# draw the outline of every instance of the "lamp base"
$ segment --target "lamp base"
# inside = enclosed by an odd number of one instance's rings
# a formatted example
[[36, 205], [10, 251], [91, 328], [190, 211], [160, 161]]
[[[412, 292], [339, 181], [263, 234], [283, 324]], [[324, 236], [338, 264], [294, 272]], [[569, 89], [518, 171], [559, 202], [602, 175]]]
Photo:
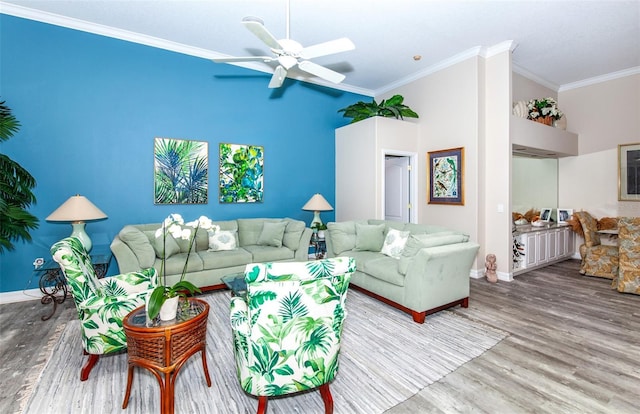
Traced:
[[315, 223], [322, 224], [322, 222], [320, 218], [320, 212], [318, 211], [314, 211], [314, 216], [312, 221], [310, 225], [311, 228], [313, 228]]
[[92, 249], [92, 244], [91, 240], [85, 231], [85, 222], [74, 222], [72, 224], [73, 230], [71, 236], [77, 237], [81, 242], [85, 248], [88, 253]]

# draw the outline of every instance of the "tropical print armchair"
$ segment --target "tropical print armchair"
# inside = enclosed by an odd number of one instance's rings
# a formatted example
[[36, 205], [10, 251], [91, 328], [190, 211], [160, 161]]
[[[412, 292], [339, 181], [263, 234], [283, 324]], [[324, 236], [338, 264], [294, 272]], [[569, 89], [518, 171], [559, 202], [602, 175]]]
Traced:
[[232, 297], [230, 309], [230, 316], [234, 339], [234, 345], [237, 373], [242, 388], [248, 393], [258, 397], [258, 413], [265, 413], [268, 397], [277, 396], [318, 388], [324, 401], [326, 414], [333, 412], [333, 402], [329, 386], [338, 371], [342, 329], [347, 313], [345, 306], [346, 295], [351, 276], [355, 269], [355, 260], [347, 256], [316, 261], [248, 264], [244, 273], [247, 286], [247, 297]]
[[156, 269], [151, 268], [101, 279], [97, 278], [88, 253], [78, 238], [68, 237], [54, 244], [51, 248], [52, 257], [61, 267], [71, 291], [81, 324], [81, 332], [84, 351], [90, 356], [85, 365], [81, 370], [81, 381], [85, 381], [101, 354], [107, 354], [126, 349], [126, 339], [121, 322], [127, 314], [137, 307], [144, 305], [147, 296], [158, 284]]
[[622, 217], [618, 219], [618, 229], [619, 269], [617, 277], [613, 280], [612, 287], [621, 292], [640, 294], [640, 217]]
[[597, 222], [587, 211], [574, 212], [574, 214], [580, 222], [584, 233], [584, 242], [579, 249], [582, 260], [580, 271], [581, 274], [585, 275], [602, 277], [612, 279], [616, 277], [618, 272], [618, 246], [602, 245], [599, 234], [597, 232]]

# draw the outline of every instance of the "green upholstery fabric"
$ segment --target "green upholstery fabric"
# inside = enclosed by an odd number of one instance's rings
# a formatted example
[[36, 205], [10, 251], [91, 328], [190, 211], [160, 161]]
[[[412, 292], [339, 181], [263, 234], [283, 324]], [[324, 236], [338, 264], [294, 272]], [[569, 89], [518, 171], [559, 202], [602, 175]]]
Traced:
[[364, 251], [371, 251], [380, 252], [384, 242], [385, 226], [384, 224], [370, 225], [355, 223], [356, 231], [356, 235], [355, 250]]
[[234, 349], [238, 379], [246, 392], [258, 396], [278, 396], [320, 387], [333, 380], [338, 370], [342, 329], [347, 313], [345, 302], [351, 275], [355, 269], [355, 260], [344, 257], [316, 261], [250, 264], [246, 266], [247, 297], [232, 297], [230, 308], [230, 317], [234, 340]]
[[139, 229], [133, 226], [129, 225], [123, 228], [119, 233], [120, 239], [133, 251], [142, 267], [145, 268], [152, 267], [155, 261], [156, 253], [147, 236]]
[[259, 237], [257, 241], [257, 245], [279, 247], [281, 247], [283, 242], [284, 233], [287, 226], [287, 222], [280, 222], [276, 223], [268, 222], [264, 222], [263, 228]]
[[[52, 257], [60, 266], [65, 276], [73, 297], [81, 324], [83, 347], [88, 354], [105, 354], [119, 351], [126, 348], [126, 340], [122, 325], [122, 321], [127, 314], [134, 309], [145, 304], [146, 297], [158, 284], [158, 277], [154, 268], [150, 268], [137, 272], [128, 273], [101, 279], [95, 278], [95, 272], [88, 254], [79, 239], [72, 237], [68, 237], [54, 244], [51, 248]], [[99, 287], [98, 293], [90, 285], [88, 281], [94, 278]]]
[[160, 237], [155, 237], [155, 231], [153, 232], [147, 232], [147, 236], [149, 239], [158, 258], [162, 259], [163, 257], [167, 259], [176, 254], [180, 253], [181, 249], [178, 243], [170, 233], [166, 233], [166, 238]]
[[619, 263], [617, 246], [602, 245], [599, 234], [597, 232], [597, 222], [587, 211], [574, 212], [574, 214], [580, 222], [583, 229], [585, 243], [578, 248], [582, 258], [580, 273], [585, 275], [602, 277], [606, 278], [613, 279], [617, 276]]
[[618, 238], [619, 260], [619, 271], [611, 286], [621, 292], [640, 294], [640, 217], [620, 217], [618, 220], [618, 227], [619, 233]]
[[305, 228], [305, 223], [301, 221], [285, 218], [285, 221], [287, 224], [283, 239], [283, 245], [289, 249], [296, 250], [300, 244], [300, 240], [304, 232]]
[[346, 251], [353, 250], [355, 246], [356, 239], [355, 222], [351, 221], [344, 222], [331, 222], [326, 225], [331, 234], [333, 254], [338, 255]]

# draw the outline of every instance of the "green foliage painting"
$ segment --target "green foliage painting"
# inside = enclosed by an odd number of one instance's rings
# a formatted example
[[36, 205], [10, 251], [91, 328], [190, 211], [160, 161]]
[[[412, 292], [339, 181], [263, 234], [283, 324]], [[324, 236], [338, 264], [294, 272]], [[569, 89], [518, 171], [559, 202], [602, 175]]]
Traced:
[[206, 204], [208, 200], [208, 147], [207, 142], [193, 141], [164, 138], [156, 138], [154, 148], [154, 204]]
[[219, 202], [226, 203], [262, 202], [263, 198], [263, 147], [259, 146], [221, 143], [219, 155], [220, 159], [219, 182]]

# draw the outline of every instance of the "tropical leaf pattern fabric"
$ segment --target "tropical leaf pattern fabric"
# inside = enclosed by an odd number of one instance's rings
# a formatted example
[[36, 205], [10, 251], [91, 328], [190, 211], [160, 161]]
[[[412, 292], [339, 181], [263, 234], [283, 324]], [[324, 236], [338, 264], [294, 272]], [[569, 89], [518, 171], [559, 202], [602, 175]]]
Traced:
[[618, 276], [613, 280], [612, 287], [621, 292], [640, 294], [640, 217], [620, 217], [618, 220], [618, 227], [619, 233], [618, 237], [619, 259], [619, 269]]
[[137, 307], [144, 305], [148, 294], [158, 285], [158, 277], [155, 269], [151, 268], [101, 279], [97, 278], [88, 253], [77, 237], [68, 237], [54, 244], [51, 248], [51, 253], [54, 259], [60, 266], [64, 274], [73, 297], [81, 324], [81, 331], [84, 349], [90, 354], [104, 354], [118, 351], [126, 348], [126, 340], [122, 325], [122, 321], [127, 314]]
[[597, 232], [597, 222], [587, 211], [574, 212], [574, 214], [580, 222], [583, 229], [585, 242], [579, 249], [582, 260], [580, 273], [585, 275], [602, 277], [612, 279], [616, 277], [618, 272], [618, 246], [603, 245]]
[[338, 370], [342, 329], [347, 313], [345, 306], [346, 295], [351, 276], [355, 269], [355, 259], [348, 257], [339, 257], [319, 261], [248, 264], [244, 273], [248, 291], [246, 297], [233, 297], [231, 301], [230, 317], [234, 338], [237, 374], [243, 389], [250, 394], [258, 396], [276, 396], [315, 388], [333, 380]]

